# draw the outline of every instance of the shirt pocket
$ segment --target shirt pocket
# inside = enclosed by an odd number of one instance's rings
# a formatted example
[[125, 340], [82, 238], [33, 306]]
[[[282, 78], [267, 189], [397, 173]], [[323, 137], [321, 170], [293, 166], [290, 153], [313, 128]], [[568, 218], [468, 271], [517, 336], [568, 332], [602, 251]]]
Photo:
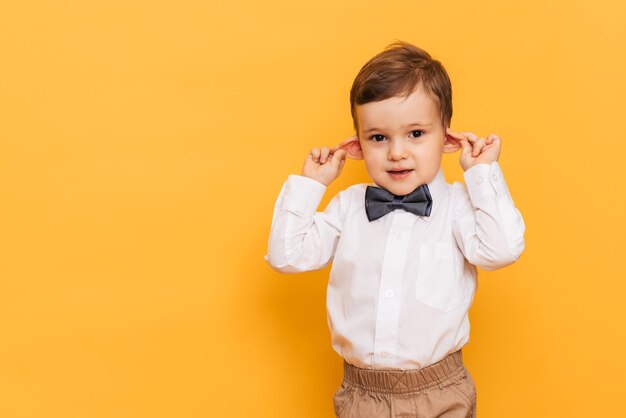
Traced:
[[417, 300], [426, 305], [440, 311], [447, 312], [465, 306], [469, 294], [463, 281], [463, 271], [461, 263], [461, 255], [458, 249], [452, 242], [441, 241], [431, 244], [424, 244], [420, 245], [415, 294]]

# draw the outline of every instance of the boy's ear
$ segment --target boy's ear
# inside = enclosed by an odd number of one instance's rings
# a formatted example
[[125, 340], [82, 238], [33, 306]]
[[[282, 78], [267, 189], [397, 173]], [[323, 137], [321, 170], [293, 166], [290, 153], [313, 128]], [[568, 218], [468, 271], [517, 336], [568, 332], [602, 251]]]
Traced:
[[453, 153], [457, 151], [462, 148], [460, 141], [460, 139], [466, 139], [462, 135], [452, 130], [448, 127], [446, 131], [443, 150], [444, 153]]
[[350, 137], [343, 141], [332, 150], [335, 151], [341, 149], [345, 150], [347, 154], [347, 157], [352, 159], [359, 160], [363, 160], [363, 154], [359, 139], [357, 135], [353, 135], [355, 136]]

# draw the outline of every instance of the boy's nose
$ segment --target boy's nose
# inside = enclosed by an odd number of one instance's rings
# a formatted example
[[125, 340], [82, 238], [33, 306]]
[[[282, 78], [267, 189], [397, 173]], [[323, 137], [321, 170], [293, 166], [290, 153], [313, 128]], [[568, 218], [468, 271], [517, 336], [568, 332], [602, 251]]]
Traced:
[[406, 150], [403, 141], [401, 140], [392, 139], [389, 144], [388, 157], [391, 160], [398, 160], [406, 158]]

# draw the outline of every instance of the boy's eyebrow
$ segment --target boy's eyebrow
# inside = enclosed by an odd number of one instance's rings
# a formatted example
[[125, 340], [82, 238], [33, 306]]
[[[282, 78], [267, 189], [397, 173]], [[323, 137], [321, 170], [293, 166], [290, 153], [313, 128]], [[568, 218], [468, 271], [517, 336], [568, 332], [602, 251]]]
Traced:
[[[414, 122], [403, 126], [405, 127], [403, 128], [417, 127], [415, 126], [424, 127], [430, 127], [431, 125], [432, 124], [418, 122]], [[362, 132], [367, 133], [373, 131], [383, 131], [383, 129], [379, 129], [379, 128], [374, 127], [365, 130]]]

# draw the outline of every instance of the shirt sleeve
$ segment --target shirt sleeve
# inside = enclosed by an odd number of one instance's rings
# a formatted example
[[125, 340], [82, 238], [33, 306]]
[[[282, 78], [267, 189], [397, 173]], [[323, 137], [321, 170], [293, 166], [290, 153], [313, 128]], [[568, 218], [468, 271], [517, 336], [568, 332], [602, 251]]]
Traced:
[[304, 176], [290, 175], [281, 190], [275, 206], [269, 240], [268, 251], [265, 259], [273, 269], [285, 273], [294, 273], [321, 269], [332, 261], [341, 231], [341, 215], [345, 192], [340, 193], [332, 199], [324, 212], [316, 212], [327, 187], [321, 183]]
[[465, 185], [456, 182], [457, 192], [453, 228], [455, 238], [465, 257], [469, 262], [486, 270], [494, 270], [511, 264], [519, 258], [525, 246], [524, 236], [525, 226], [521, 213], [515, 206], [504, 178], [500, 166], [497, 161], [490, 164], [478, 164], [464, 173]]

